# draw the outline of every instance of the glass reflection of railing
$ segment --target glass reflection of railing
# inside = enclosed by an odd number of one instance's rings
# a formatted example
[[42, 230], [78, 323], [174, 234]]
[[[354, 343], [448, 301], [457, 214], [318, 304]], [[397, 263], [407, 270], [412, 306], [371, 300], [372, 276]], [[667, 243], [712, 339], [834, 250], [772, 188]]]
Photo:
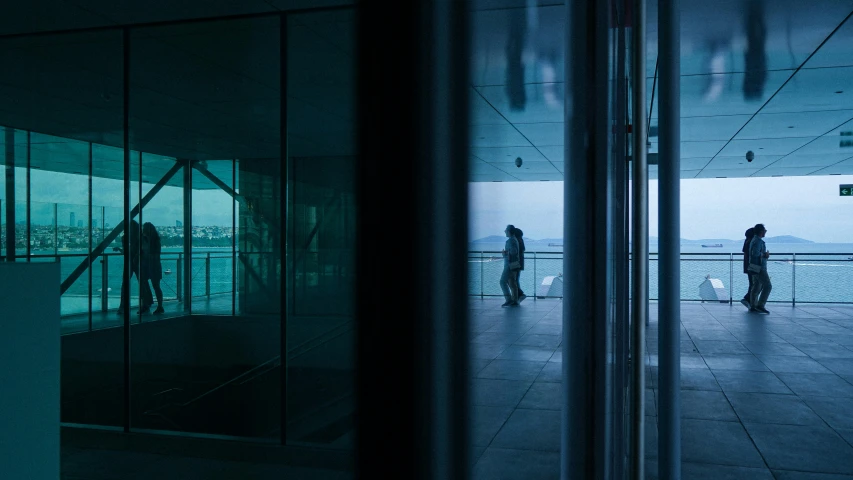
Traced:
[[[233, 293], [234, 289], [234, 266], [235, 256], [229, 251], [215, 251], [192, 254], [191, 297], [201, 297]], [[93, 311], [106, 311], [117, 308], [120, 302], [124, 257], [122, 253], [115, 252], [105, 253], [94, 260], [91, 266], [91, 307]], [[185, 263], [183, 253], [163, 252], [161, 256], [162, 278], [160, 284], [166, 301], [179, 301], [184, 298], [186, 291], [183, 272]], [[62, 296], [61, 315], [85, 314], [89, 311], [90, 293], [89, 281], [90, 275], [88, 268], [68, 289]], [[68, 278], [75, 269], [88, 258], [88, 253], [59, 253], [55, 254], [32, 254], [29, 260], [35, 262], [56, 261], [60, 263], [62, 280]], [[139, 283], [135, 275], [131, 280], [130, 296], [132, 306], [138, 305]], [[244, 256], [256, 254], [237, 253]], [[27, 261], [24, 257], [18, 261]]]
[[[792, 303], [828, 303], [853, 304], [853, 253], [773, 253], [768, 261], [768, 271], [772, 284], [771, 302]], [[720, 280], [725, 291], [724, 301], [728, 303], [737, 302], [746, 294], [748, 287], [748, 277], [743, 272], [743, 255], [738, 253], [681, 253], [681, 299], [685, 301], [709, 301], [700, 296], [700, 285], [709, 278]], [[525, 252], [525, 269], [520, 276], [521, 288], [529, 297], [533, 291], [537, 298], [562, 297], [563, 256], [561, 252]], [[468, 251], [469, 268], [468, 295], [481, 297], [502, 296], [499, 281], [503, 269], [504, 259], [500, 251]], [[658, 300], [658, 286], [657, 253], [651, 253], [649, 259], [649, 300]]]

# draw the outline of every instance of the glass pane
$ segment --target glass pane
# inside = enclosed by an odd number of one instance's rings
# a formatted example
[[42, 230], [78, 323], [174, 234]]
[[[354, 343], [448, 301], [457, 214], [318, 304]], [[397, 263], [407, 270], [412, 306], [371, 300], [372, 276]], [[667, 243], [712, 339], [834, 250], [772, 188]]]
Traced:
[[[133, 29], [131, 33], [131, 136], [134, 150], [143, 152], [141, 183], [143, 192], [155, 194], [142, 210], [142, 223], [152, 222], [162, 241], [161, 261], [165, 316], [143, 315], [141, 324], [134, 330], [133, 357], [132, 428], [151, 429], [275, 439], [280, 435], [280, 318], [277, 311], [262, 307], [279, 304], [279, 256], [275, 250], [280, 226], [280, 175], [274, 170], [280, 163], [280, 58], [279, 17], [269, 17]], [[233, 198], [222, 188], [235, 186], [232, 164], [237, 157], [242, 165], [256, 165], [255, 176], [241, 172], [241, 192], [246, 193], [267, 242], [260, 245], [254, 266], [264, 288], [256, 296], [258, 308], [241, 309], [244, 316], [233, 317]], [[176, 164], [182, 167], [155, 192], [164, 175]], [[169, 303], [170, 294], [184, 303]]]
[[183, 268], [184, 250], [184, 213], [183, 164], [177, 158], [146, 153], [142, 153], [142, 193], [145, 200], [141, 215], [142, 229], [140, 268], [142, 287], [148, 308], [141, 316], [140, 321], [153, 321], [185, 314], [185, 305], [181, 302], [182, 298], [179, 272]]
[[[61, 298], [62, 313], [61, 366], [61, 421], [71, 423], [121, 426], [124, 401], [122, 391], [123, 330], [117, 318], [97, 322], [101, 330], [89, 332], [90, 275], [89, 262], [91, 222], [89, 211], [89, 142], [122, 150], [122, 55], [121, 30], [0, 39], [0, 61], [5, 66], [0, 71], [0, 125], [15, 128], [16, 200], [16, 250], [19, 255], [26, 255], [29, 246], [32, 261], [53, 261], [59, 255], [64, 293]], [[29, 208], [31, 231], [27, 231], [26, 170], [28, 158], [30, 163], [31, 201]], [[120, 179], [121, 168], [103, 173], [104, 178]]]
[[233, 192], [233, 168], [234, 164], [232, 160], [212, 160], [200, 163], [194, 168], [192, 181], [193, 221], [193, 313], [200, 314], [232, 315], [234, 305], [232, 293], [234, 289], [233, 226], [234, 200], [230, 192]]
[[289, 245], [287, 335], [287, 443], [319, 445], [328, 448], [351, 449], [353, 445], [354, 336], [355, 240], [357, 214], [354, 199], [356, 144], [354, 81], [356, 77], [354, 12], [344, 11], [290, 16], [288, 23], [288, 163], [291, 195], [288, 202], [290, 224]]

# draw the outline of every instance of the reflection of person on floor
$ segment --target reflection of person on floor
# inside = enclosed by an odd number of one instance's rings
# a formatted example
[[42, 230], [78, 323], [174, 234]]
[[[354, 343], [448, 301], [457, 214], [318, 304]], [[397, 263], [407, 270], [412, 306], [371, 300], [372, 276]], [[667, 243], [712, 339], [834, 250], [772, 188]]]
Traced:
[[163, 305], [163, 295], [160, 283], [162, 276], [161, 251], [162, 247], [159, 235], [152, 223], [146, 222], [142, 228], [142, 261], [140, 266], [142, 295], [143, 301], [139, 313], [148, 313], [153, 300], [149, 279], [156, 295], [158, 306], [153, 314], [160, 314], [164, 312]]
[[126, 307], [124, 303], [127, 298], [129, 302], [129, 287], [128, 282], [131, 276], [135, 274], [139, 280], [139, 245], [140, 227], [137, 221], [131, 220], [128, 234], [122, 236], [122, 246], [120, 250], [126, 255], [130, 255], [130, 259], [131, 271], [129, 275], [126, 269], [126, 263], [122, 262], [124, 267], [123, 269], [120, 304], [118, 310], [118, 314], [122, 315]]

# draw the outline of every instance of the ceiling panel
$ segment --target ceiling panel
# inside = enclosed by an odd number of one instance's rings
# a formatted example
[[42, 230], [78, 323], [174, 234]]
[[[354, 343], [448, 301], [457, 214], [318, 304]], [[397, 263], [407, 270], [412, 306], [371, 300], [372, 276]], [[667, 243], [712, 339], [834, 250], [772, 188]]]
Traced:
[[853, 43], [853, 22], [848, 21], [838, 29], [835, 33], [805, 65], [806, 68], [849, 66], [853, 65], [853, 51], [850, 47]]
[[[693, 178], [736, 178], [748, 176], [758, 171], [757, 168], [737, 168], [733, 169], [706, 169], [699, 172]], [[683, 174], [681, 178], [685, 178]]]
[[470, 125], [491, 124], [495, 124], [499, 125], [508, 123], [506, 119], [501, 116], [487, 101], [472, 88], [469, 97], [469, 105]]
[[564, 161], [565, 151], [565, 146], [561, 145], [554, 145], [550, 146], [537, 146], [538, 150], [550, 161], [555, 164], [563, 165]]
[[[689, 76], [681, 75], [681, 117], [733, 115], [754, 114], [790, 76], [794, 71], [771, 71], [767, 74], [760, 93], [754, 97], [745, 95], [744, 90], [745, 73], [736, 73], [713, 75], [697, 75]], [[655, 103], [652, 109], [652, 118], [657, 118], [657, 103], [659, 96], [659, 92], [655, 92]], [[651, 101], [651, 79], [648, 80], [647, 106]]]
[[[565, 8], [561, 5], [554, 6], [541, 6], [535, 9], [508, 9], [479, 11], [472, 13], [472, 53], [471, 78], [472, 84], [478, 86], [554, 82], [563, 83], [565, 76], [564, 58], [565, 16]], [[513, 50], [512, 58], [508, 55], [510, 39], [525, 47], [520, 50]]]
[[751, 115], [729, 115], [725, 116], [697, 117], [682, 117], [681, 122], [681, 141], [701, 141], [728, 140], [732, 138], [738, 131], [751, 117]]
[[547, 162], [536, 162], [534, 163], [524, 164], [520, 167], [516, 167], [515, 165], [506, 163], [492, 164], [494, 166], [509, 174], [514, 176], [536, 174], [555, 174], [559, 172], [553, 165]]
[[767, 155], [786, 155], [814, 139], [814, 137], [807, 137], [803, 138], [784, 138], [762, 139], [734, 139], [718, 154], [724, 156], [744, 156], [747, 151], [753, 151], [756, 157]]
[[511, 125], [473, 125], [471, 135], [471, 147], [501, 147], [524, 146], [531, 146], [531, 143]]
[[849, 158], [853, 157], [853, 152], [846, 154], [803, 154], [798, 151], [790, 155], [783, 158], [773, 165], [781, 168], [802, 167], [824, 167], [836, 164]]
[[474, 175], [505, 174], [506, 172], [499, 168], [493, 165], [475, 159], [469, 162], [469, 174]]
[[768, 166], [780, 159], [782, 156], [766, 156], [762, 155], [756, 156], [752, 162], [748, 162], [743, 154], [740, 156], [717, 156], [703, 168], [706, 170], [733, 170], [737, 169], [750, 170], [757, 170]]
[[758, 139], [796, 137], [813, 137], [820, 136], [844, 124], [853, 119], [853, 110], [835, 110], [831, 111], [822, 111], [787, 113], [760, 113], [753, 118], [737, 136], [737, 139]]
[[684, 158], [680, 159], [680, 169], [683, 171], [700, 170], [706, 167], [711, 160], [711, 157], [702, 157], [700, 158]]
[[513, 175], [520, 181], [563, 181], [564, 177], [562, 173], [555, 173], [551, 174], [547, 173], [541, 174], [521, 174]]
[[771, 166], [760, 170], [752, 175], [758, 177], [783, 176], [804, 176], [816, 171], [820, 167], [789, 167], [787, 168]]
[[842, 155], [847, 154], [853, 155], [853, 137], [849, 136], [836, 135], [829, 134], [818, 138], [804, 146], [795, 153], [800, 154], [838, 154]]
[[504, 173], [497, 172], [493, 174], [483, 174], [469, 175], [469, 182], [511, 182], [518, 181], [518, 179], [514, 177]]
[[[682, 159], [693, 158], [710, 158], [714, 156], [723, 148], [726, 143], [725, 141], [694, 142], [682, 141], [680, 147], [680, 154]], [[658, 142], [656, 138], [652, 138], [650, 141], [649, 153], [659, 153], [658, 146]]]
[[551, 84], [526, 84], [518, 86], [519, 92], [512, 91], [506, 86], [477, 87], [477, 91], [504, 117], [512, 123], [536, 123], [559, 122], [564, 121], [563, 96], [563, 84], [549, 83]]
[[853, 158], [848, 159], [833, 165], [816, 170], [810, 174], [812, 175], [848, 175], [853, 174]]
[[470, 153], [483, 161], [490, 163], [514, 163], [517, 158], [522, 158], [523, 163], [548, 162], [549, 160], [542, 155], [535, 147], [482, 147], [480, 148], [471, 148]]
[[[716, 0], [712, 2], [701, 0], [685, 0], [681, 5], [681, 30], [682, 72], [686, 74], [705, 73], [712, 71], [733, 72], [746, 71], [748, 67], [771, 70], [795, 68], [803, 62], [847, 15], [853, 6], [849, 0], [823, 0], [819, 2], [804, 2], [797, 0], [777, 0], [758, 2], [749, 2], [742, 0]], [[657, 2], [651, 0], [648, 13], [650, 42], [656, 50], [657, 12]], [[762, 48], [750, 48], [749, 38], [754, 38]], [[655, 57], [654, 52], [649, 57], [652, 71]], [[754, 52], [762, 52], [764, 56], [750, 55]]]
[[847, 67], [816, 69], [801, 69], [768, 104], [761, 113], [784, 112], [794, 112], [853, 109], [853, 66]]
[[517, 124], [516, 125], [519, 131], [535, 146], [560, 146], [564, 145], [564, 123], [558, 123]]

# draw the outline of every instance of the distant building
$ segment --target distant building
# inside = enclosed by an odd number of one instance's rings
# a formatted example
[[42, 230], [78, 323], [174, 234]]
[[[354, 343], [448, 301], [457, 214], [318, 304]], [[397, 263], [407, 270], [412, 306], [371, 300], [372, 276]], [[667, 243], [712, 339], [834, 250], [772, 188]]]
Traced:
[[70, 227], [74, 227], [76, 224], [76, 216], [75, 212], [71, 212], [70, 215], [70, 221], [69, 225]]
[[181, 221], [180, 220], [176, 220], [176, 227], [183, 227], [183, 225]]

